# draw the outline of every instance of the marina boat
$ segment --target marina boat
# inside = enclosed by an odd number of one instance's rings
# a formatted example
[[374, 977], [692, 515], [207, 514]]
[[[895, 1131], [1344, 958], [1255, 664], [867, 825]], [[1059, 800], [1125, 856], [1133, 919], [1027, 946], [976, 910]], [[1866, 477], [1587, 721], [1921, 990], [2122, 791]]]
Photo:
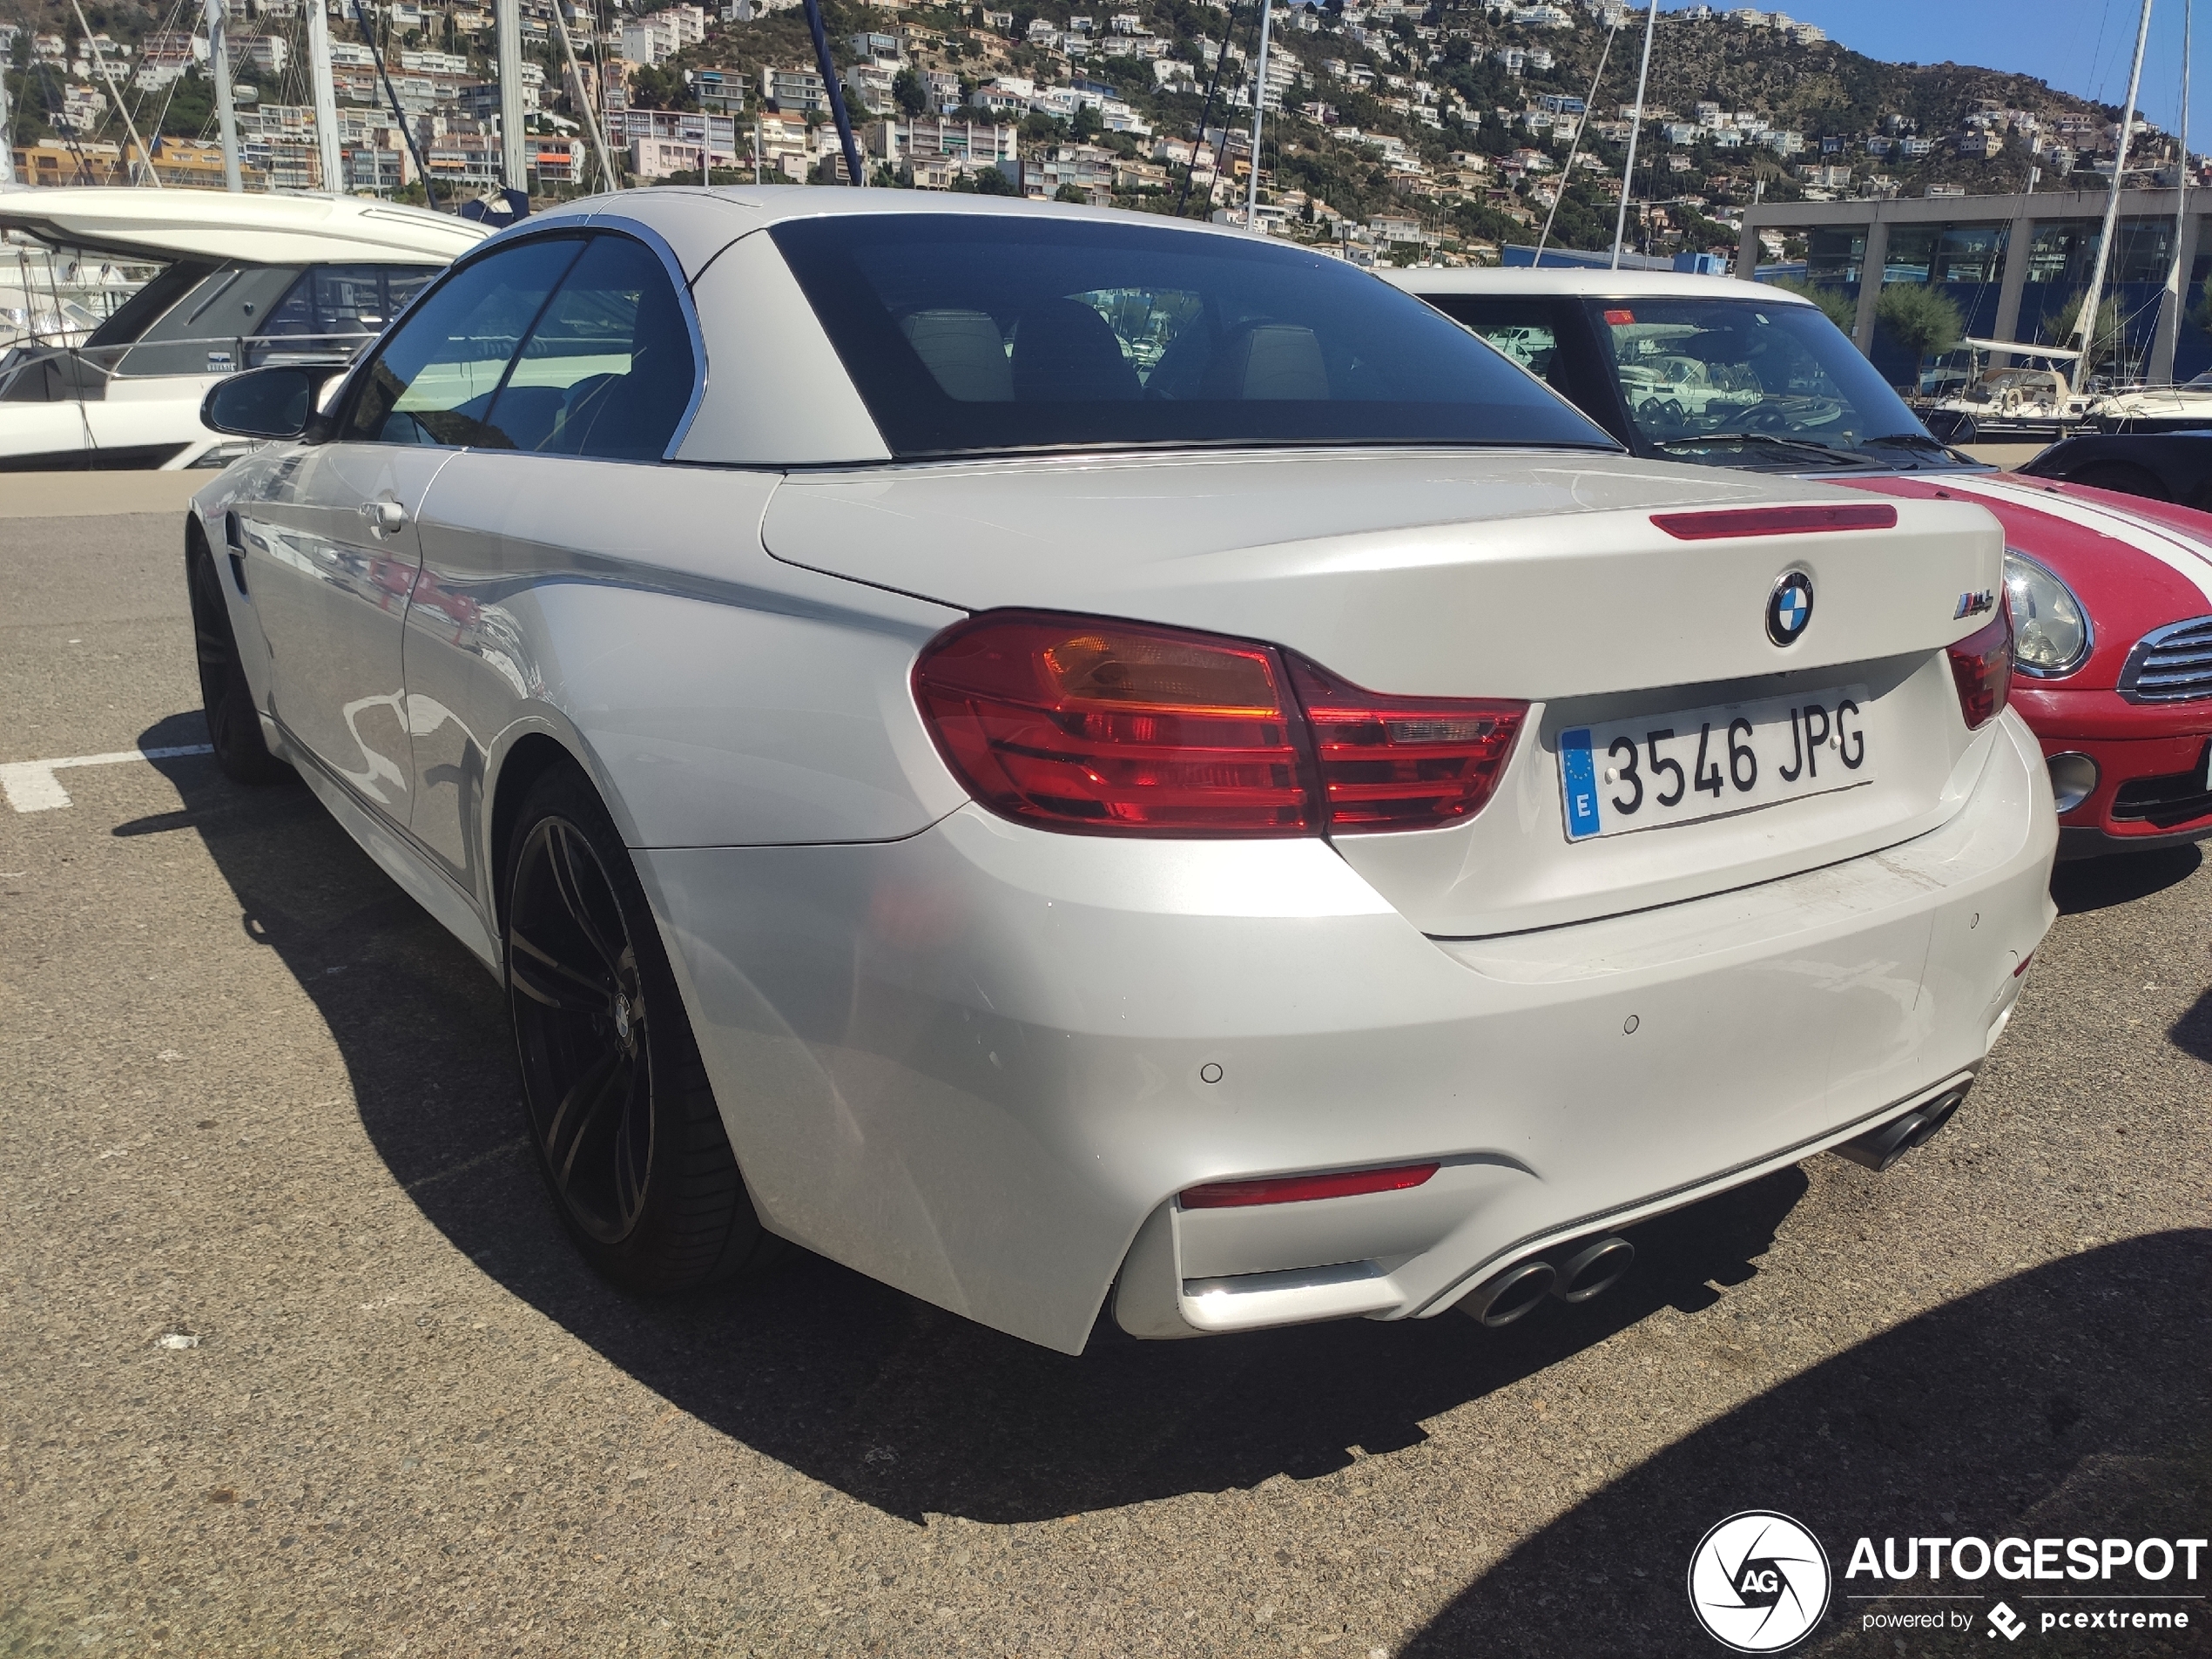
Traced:
[[77, 300], [81, 317], [57, 306], [61, 338], [22, 339], [0, 356], [0, 471], [220, 468], [246, 447], [219, 439], [199, 421], [199, 403], [213, 383], [243, 368], [282, 361], [345, 361], [442, 268], [489, 233], [485, 225], [370, 199], [109, 187], [31, 189], [0, 194], [0, 227], [47, 252], [50, 266], [137, 266], [142, 283], [106, 314]]
[[1962, 433], [1969, 422], [1973, 432], [1986, 436], [2055, 437], [2088, 421], [2094, 399], [2073, 389], [2066, 375], [2051, 364], [2074, 362], [2080, 355], [2077, 351], [1970, 338], [1962, 342], [1979, 360], [1986, 354], [2033, 361], [1983, 368], [1956, 394], [1939, 400], [1926, 414], [1934, 421]]
[[104, 320], [160, 270], [158, 264], [59, 253], [17, 233], [0, 239], [0, 353], [17, 345], [80, 345]]
[[2212, 429], [2212, 370], [2177, 385], [2134, 388], [2103, 399], [2089, 412], [2098, 429], [2108, 433], [2150, 433]]

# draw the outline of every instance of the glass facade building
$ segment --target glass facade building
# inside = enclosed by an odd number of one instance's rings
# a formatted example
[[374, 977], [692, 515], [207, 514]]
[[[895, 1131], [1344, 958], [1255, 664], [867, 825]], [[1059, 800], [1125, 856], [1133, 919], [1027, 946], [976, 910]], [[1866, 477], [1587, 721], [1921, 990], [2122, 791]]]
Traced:
[[[1743, 246], [1756, 251], [1761, 229], [1804, 237], [1806, 280], [1858, 302], [1877, 260], [1880, 286], [1914, 284], [1937, 289], [1955, 304], [1967, 336], [2063, 345], [2089, 281], [2101, 234], [2105, 196], [2094, 190], [2023, 196], [1766, 205], [1747, 215]], [[2121, 319], [2121, 347], [2097, 372], [2113, 382], [2166, 377], [2156, 351], [2166, 285], [2174, 265], [2177, 227], [2172, 191], [2125, 192], [2103, 292]], [[2188, 263], [2170, 373], [2178, 382], [2212, 368], [2212, 235], [2202, 234], [2194, 195], [2186, 244]], [[1914, 356], [1861, 304], [1859, 342], [1891, 383], [1904, 388], [1914, 381]]]

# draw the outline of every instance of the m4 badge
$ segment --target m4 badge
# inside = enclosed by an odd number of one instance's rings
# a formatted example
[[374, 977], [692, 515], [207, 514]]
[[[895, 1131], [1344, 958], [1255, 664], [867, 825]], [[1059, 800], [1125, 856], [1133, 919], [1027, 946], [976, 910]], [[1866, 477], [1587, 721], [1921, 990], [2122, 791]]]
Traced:
[[1959, 620], [1990, 611], [1995, 607], [1996, 597], [1993, 590], [1964, 591], [1959, 597], [1953, 620]]

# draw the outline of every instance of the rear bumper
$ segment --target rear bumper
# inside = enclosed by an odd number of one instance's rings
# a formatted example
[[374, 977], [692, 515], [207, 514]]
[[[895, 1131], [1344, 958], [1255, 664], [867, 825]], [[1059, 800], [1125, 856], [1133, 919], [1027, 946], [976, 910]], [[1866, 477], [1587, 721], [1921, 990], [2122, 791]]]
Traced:
[[2086, 754], [2099, 769], [2096, 787], [2087, 798], [2060, 818], [2060, 858], [2070, 859], [2145, 850], [2212, 838], [2212, 784], [2206, 781], [2208, 744], [2212, 744], [2212, 703], [2196, 702], [2157, 705], [2128, 704], [2114, 691], [2071, 691], [2014, 681], [2013, 703], [2033, 731], [2046, 756]]
[[[2027, 730], [2008, 715], [1962, 808], [1944, 828], [1885, 852], [1755, 887], [1608, 921], [1474, 941], [1424, 937], [1321, 842], [1118, 841], [1028, 831], [966, 807], [919, 836], [879, 846], [651, 851], [638, 854], [738, 1154], [764, 1218], [793, 1239], [931, 1301], [1049, 1346], [1079, 1352], [1117, 1273], [1123, 1321], [1151, 1336], [1196, 1334], [1345, 1316], [1421, 1317], [1444, 1310], [1495, 1264], [1549, 1240], [1693, 1201], [1847, 1137], [1978, 1068], [2019, 995], [2018, 973], [2054, 914], [2046, 889], [2056, 838], [2046, 773]], [[1184, 1211], [1173, 1195], [1203, 1181], [1434, 1160], [1443, 1168], [1408, 1191], [1233, 1210]]]

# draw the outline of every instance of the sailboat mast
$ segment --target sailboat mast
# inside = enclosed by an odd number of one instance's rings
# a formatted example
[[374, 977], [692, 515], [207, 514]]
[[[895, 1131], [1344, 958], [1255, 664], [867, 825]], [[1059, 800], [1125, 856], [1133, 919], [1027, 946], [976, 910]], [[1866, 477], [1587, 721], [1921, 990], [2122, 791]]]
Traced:
[[604, 190], [620, 190], [620, 179], [610, 160], [597, 109], [586, 88], [563, 13], [563, 0], [556, 0], [554, 22], [559, 32], [576, 105], [584, 120]]
[[1616, 23], [1609, 29], [1581, 115], [1578, 119], [1569, 152], [1537, 246], [1534, 264], [1540, 267], [1566, 189], [1571, 185], [1575, 162], [1579, 154], [1580, 141], [1595, 114], [1597, 93], [1620, 25]]
[[153, 169], [151, 154], [138, 134], [135, 124], [117, 87], [105, 53], [94, 41], [79, 0], [72, 0], [72, 4], [87, 51], [94, 61], [110, 96], [123, 118], [126, 132], [150, 181], [155, 188], [160, 188], [160, 182]]
[[1262, 0], [1253, 97], [1251, 167], [1248, 182], [1248, 199], [1245, 228], [1250, 232], [1258, 233], [1257, 200], [1259, 186], [1260, 152], [1271, 16], [1271, 0]]
[[2121, 188], [2134, 118], [2153, 0], [2143, 0], [2125, 106], [2117, 141], [2112, 184], [2090, 283], [2076, 332], [2080, 353], [2074, 364], [2072, 389], [2078, 395], [2084, 389], [2092, 366], [2092, 345], [2116, 225]]
[[528, 192], [522, 80], [521, 24], [519, 0], [496, 0], [496, 64], [499, 83], [503, 183], [509, 189]]
[[1658, 0], [1649, 0], [1646, 31], [1625, 166], [1609, 268], [1619, 269], [1628, 208], [1635, 164], [1636, 150], [1644, 111], [1646, 86], [1651, 57]]
[[206, 0], [205, 12], [207, 22], [211, 64], [215, 83], [215, 97], [226, 191], [236, 194], [243, 190], [225, 15], [225, 0]]
[[330, 50], [327, 0], [307, 0], [308, 17], [308, 46], [314, 107], [323, 190], [332, 194], [344, 193], [347, 188], [340, 141]]
[[2185, 0], [2181, 102], [2175, 179], [2176, 199], [2174, 256], [2161, 306], [2153, 368], [2161, 362], [2166, 366], [2168, 383], [2172, 382], [2172, 368], [2182, 313], [2185, 307], [2188, 274], [2182, 268], [2186, 226], [2188, 163], [2188, 142], [2194, 0]]

